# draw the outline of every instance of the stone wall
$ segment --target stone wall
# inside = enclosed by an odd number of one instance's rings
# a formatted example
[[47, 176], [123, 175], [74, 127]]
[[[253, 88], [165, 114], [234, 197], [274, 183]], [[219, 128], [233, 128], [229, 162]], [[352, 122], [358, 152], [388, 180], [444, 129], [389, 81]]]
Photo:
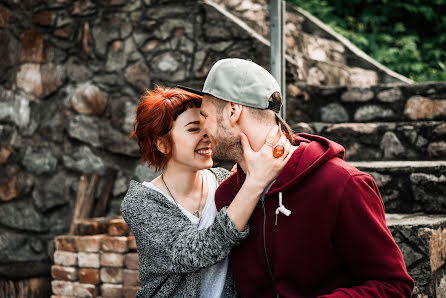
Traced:
[[84, 173], [98, 173], [102, 178], [110, 167], [119, 170], [106, 216], [118, 216], [120, 203], [130, 180], [150, 180], [155, 174], [139, 161], [137, 142], [129, 137], [139, 97], [144, 91], [157, 85], [175, 86], [179, 84], [200, 88], [208, 71], [216, 60], [226, 57], [240, 57], [249, 59], [268, 66], [268, 46], [211, 5], [196, 1], [125, 1], [121, 0], [81, 1], [56, 0], [20, 1], [6, 0], [0, 6], [0, 105], [0, 279], [18, 279], [37, 276], [49, 276], [51, 260], [50, 255], [53, 237], [68, 231], [80, 176]]
[[[288, 62], [298, 65], [297, 75], [298, 79], [309, 84], [333, 86], [334, 85], [365, 86], [388, 83], [414, 83], [409, 79], [396, 73], [374, 60], [339, 34], [306, 11], [287, 3], [285, 19], [285, 36], [286, 52], [288, 56]], [[213, 0], [247, 24], [263, 37], [269, 40], [269, 23], [268, 0]]]
[[362, 88], [341, 86], [337, 87], [327, 87], [298, 84], [289, 84], [287, 95], [287, 120], [296, 132], [303, 132], [319, 134], [341, 143], [347, 149], [346, 160], [444, 160], [446, 156], [446, 83], [429, 83], [394, 85], [380, 85]]

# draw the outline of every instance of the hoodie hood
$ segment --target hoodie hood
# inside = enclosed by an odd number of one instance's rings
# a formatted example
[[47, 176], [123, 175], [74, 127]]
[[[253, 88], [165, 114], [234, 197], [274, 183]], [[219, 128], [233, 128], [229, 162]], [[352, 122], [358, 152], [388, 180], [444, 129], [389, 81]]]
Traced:
[[[294, 152], [292, 156], [279, 175], [271, 187], [266, 195], [285, 191], [290, 188], [294, 187], [308, 175], [334, 157], [344, 159], [345, 149], [339, 144], [320, 136], [303, 133], [294, 135], [295, 143], [299, 146]], [[241, 187], [246, 177], [246, 175], [238, 165], [237, 176], [237, 184]]]

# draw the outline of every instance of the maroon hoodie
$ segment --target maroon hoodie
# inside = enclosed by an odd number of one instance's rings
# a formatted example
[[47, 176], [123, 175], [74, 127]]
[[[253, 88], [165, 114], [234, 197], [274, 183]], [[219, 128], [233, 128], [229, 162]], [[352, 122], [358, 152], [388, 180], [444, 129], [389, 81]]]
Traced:
[[[265, 196], [257, 205], [249, 221], [250, 234], [242, 243], [233, 249], [230, 255], [230, 263], [242, 297], [410, 297], [414, 284], [412, 278], [408, 275], [402, 255], [386, 225], [383, 203], [376, 184], [370, 176], [349, 165], [344, 160], [344, 147], [323, 137], [306, 134], [298, 134], [295, 138], [299, 146]], [[218, 210], [229, 205], [242, 185], [246, 177], [239, 166], [237, 173], [222, 183], [216, 192], [215, 199]], [[282, 193], [283, 205], [292, 212], [289, 216], [279, 213], [276, 220], [279, 193]]]

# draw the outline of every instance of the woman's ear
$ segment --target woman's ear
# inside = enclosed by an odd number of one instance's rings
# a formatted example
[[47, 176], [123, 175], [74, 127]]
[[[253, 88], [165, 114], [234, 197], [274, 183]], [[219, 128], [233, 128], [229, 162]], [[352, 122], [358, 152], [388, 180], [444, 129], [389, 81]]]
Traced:
[[239, 104], [235, 103], [229, 102], [229, 113], [228, 111], [229, 117], [229, 121], [231, 125], [231, 126], [235, 126], [235, 124], [239, 121], [243, 108], [243, 106]]
[[158, 137], [156, 140], [156, 146], [159, 151], [165, 155], [168, 154], [168, 147], [164, 138]]

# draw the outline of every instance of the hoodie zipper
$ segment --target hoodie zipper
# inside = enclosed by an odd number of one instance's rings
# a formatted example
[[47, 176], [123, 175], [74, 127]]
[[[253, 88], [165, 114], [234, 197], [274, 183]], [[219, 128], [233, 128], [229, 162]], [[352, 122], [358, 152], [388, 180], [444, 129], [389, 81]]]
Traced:
[[272, 282], [273, 284], [273, 289], [276, 293], [276, 297], [279, 298], [279, 294], [277, 293], [274, 288], [274, 279], [269, 261], [266, 248], [266, 235], [265, 231], [266, 221], [266, 213], [264, 197], [261, 197], [262, 206], [263, 214], [263, 240], [264, 252], [267, 265], [269, 274]]

